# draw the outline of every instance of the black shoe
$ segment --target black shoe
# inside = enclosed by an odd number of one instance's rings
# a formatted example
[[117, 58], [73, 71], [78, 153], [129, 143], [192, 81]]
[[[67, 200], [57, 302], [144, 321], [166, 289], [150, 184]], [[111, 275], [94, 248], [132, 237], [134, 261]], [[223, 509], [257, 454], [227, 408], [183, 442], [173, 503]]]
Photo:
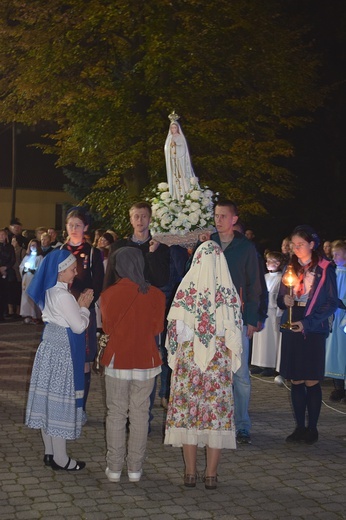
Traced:
[[45, 454], [43, 459], [44, 465], [49, 466], [51, 466], [53, 461], [53, 455], [51, 455]]
[[241, 429], [240, 431], [239, 429], [236, 435], [236, 439], [237, 443], [242, 444], [251, 444], [251, 439], [248, 431], [244, 429]]
[[287, 443], [302, 442], [304, 442], [307, 429], [308, 428], [302, 427], [297, 427], [292, 434], [287, 437], [286, 440]]
[[256, 375], [254, 374], [259, 374], [263, 371], [263, 367], [254, 366], [250, 368], [250, 373]]
[[277, 375], [277, 373], [274, 368], [265, 368], [260, 374], [261, 376], [266, 377], [273, 377]]
[[345, 396], [345, 390], [343, 389], [334, 389], [331, 393], [329, 397], [330, 400], [334, 402], [340, 402]]
[[307, 428], [305, 435], [305, 439], [304, 439], [306, 444], [311, 445], [318, 441], [318, 432], [316, 428]]
[[69, 466], [71, 459], [69, 458], [67, 463], [65, 466], [65, 467], [60, 466], [53, 460], [52, 459], [51, 465], [52, 469], [56, 470], [75, 471], [79, 471], [83, 469], [86, 466], [86, 462], [76, 461], [76, 465], [72, 468], [69, 468]]

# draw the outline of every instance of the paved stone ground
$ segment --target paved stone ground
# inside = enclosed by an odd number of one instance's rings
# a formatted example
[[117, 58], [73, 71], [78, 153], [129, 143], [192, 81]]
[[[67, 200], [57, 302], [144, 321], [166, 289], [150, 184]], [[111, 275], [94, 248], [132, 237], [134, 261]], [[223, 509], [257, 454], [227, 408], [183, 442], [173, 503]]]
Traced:
[[[346, 495], [345, 488], [346, 466], [346, 403], [332, 404], [327, 400], [332, 387], [330, 380], [323, 383], [324, 403], [319, 424], [320, 440], [313, 446], [285, 444], [284, 439], [294, 428], [289, 399], [289, 389], [277, 386], [272, 378], [253, 378], [250, 410], [253, 423], [252, 444], [223, 452], [219, 472], [218, 490], [206, 491], [202, 483], [191, 489], [182, 486], [183, 463], [181, 450], [163, 445], [164, 412], [157, 399], [154, 409], [154, 419], [148, 443], [144, 474], [139, 483], [129, 483], [125, 472], [120, 483], [110, 483], [105, 476], [104, 379], [93, 375], [88, 407], [89, 419], [79, 440], [68, 443], [68, 449], [73, 457], [86, 461], [88, 467], [80, 473], [55, 472], [42, 464], [43, 449], [39, 433], [24, 426], [23, 421], [31, 366], [40, 338], [42, 327], [15, 323], [0, 323], [0, 520], [28, 520], [32, 519], [69, 520], [145, 519], [158, 520], [212, 519], [219, 520], [267, 520], [278, 519], [327, 520], [346, 519]], [[204, 468], [204, 449], [198, 452], [199, 470]]]

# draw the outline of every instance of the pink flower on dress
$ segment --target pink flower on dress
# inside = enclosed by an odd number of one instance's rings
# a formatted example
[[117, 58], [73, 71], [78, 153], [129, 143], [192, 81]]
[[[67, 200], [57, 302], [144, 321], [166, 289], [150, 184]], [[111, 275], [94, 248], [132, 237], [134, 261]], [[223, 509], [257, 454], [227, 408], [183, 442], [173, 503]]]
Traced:
[[199, 383], [199, 376], [197, 375], [195, 375], [192, 380], [193, 382], [193, 384], [198, 385]]
[[215, 296], [215, 301], [216, 303], [221, 302], [223, 301], [223, 297], [222, 293], [218, 291]]
[[207, 330], [207, 328], [204, 323], [199, 323], [198, 326], [198, 332], [201, 334], [205, 334]]
[[184, 296], [184, 291], [180, 290], [176, 293], [176, 298], [178, 299], [182, 299]]
[[196, 406], [192, 406], [190, 409], [190, 415], [192, 416], [196, 416], [197, 414], [197, 408]]
[[203, 313], [202, 313], [201, 317], [201, 321], [205, 323], [208, 323], [209, 321], [209, 317], [207, 313], [205, 312]]
[[187, 295], [185, 300], [187, 305], [190, 306], [192, 306], [194, 301], [194, 300], [191, 296]]

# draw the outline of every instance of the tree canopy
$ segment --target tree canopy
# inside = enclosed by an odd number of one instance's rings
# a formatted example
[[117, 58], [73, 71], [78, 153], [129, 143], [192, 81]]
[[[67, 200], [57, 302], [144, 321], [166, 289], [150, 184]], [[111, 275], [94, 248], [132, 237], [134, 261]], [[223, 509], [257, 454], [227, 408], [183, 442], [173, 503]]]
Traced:
[[45, 152], [58, 155], [57, 165], [102, 174], [84, 201], [101, 214], [116, 221], [132, 200], [145, 196], [149, 186], [166, 179], [163, 146], [169, 125], [168, 114], [174, 109], [181, 117], [180, 121], [189, 144], [195, 171], [201, 183], [237, 202], [243, 216], [265, 214], [268, 200], [288, 197], [292, 194], [293, 178], [285, 161], [295, 152], [288, 138], [290, 130], [307, 123], [311, 113], [321, 104], [323, 96], [317, 82], [318, 60], [310, 47], [306, 32], [299, 20], [286, 12], [284, 0], [220, 0], [208, 2], [204, 0], [147, 0], [143, 3], [134, 0], [2, 0], [0, 9], [0, 121], [5, 122], [17, 121], [29, 125], [45, 120], [53, 125], [49, 144], [43, 144]]

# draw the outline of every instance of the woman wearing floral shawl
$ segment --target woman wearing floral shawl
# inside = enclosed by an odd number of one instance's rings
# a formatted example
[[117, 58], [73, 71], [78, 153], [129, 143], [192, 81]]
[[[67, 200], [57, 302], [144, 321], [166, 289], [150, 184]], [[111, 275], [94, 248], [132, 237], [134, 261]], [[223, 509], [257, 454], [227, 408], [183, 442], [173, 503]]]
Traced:
[[195, 253], [191, 268], [180, 283], [167, 318], [168, 324], [166, 344], [169, 365], [172, 369], [171, 392], [166, 423], [165, 444], [170, 444], [176, 447], [183, 447], [185, 466], [184, 485], [188, 487], [196, 487], [196, 470], [197, 448], [207, 446], [207, 461], [204, 479], [206, 489], [216, 489], [217, 468], [222, 448], [236, 449], [233, 409], [232, 372], [236, 372], [240, 365], [242, 323], [239, 298], [232, 281], [224, 255], [220, 247], [214, 241], [206, 241], [199, 246]]

